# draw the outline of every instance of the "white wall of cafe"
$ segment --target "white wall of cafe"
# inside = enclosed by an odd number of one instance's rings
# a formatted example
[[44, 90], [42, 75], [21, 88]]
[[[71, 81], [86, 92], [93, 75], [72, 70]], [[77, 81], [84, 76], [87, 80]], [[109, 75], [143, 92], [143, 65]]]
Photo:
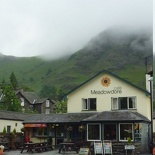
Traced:
[[7, 131], [7, 126], [10, 126], [10, 131], [12, 132], [15, 128], [16, 130], [16, 132], [21, 132], [21, 128], [23, 128], [23, 126], [22, 121], [14, 120], [6, 120], [0, 119], [0, 133], [1, 131], [2, 133], [5, 126]]
[[[68, 95], [67, 109], [68, 113], [71, 113], [82, 112], [82, 98], [96, 98], [97, 100], [97, 112], [106, 111], [111, 111], [111, 98], [114, 97], [127, 97], [136, 96], [136, 109], [134, 109], [132, 110], [138, 112], [143, 115], [149, 119], [151, 119], [150, 116], [151, 116], [150, 113], [151, 112], [150, 107], [150, 99], [149, 95], [146, 95], [145, 92], [144, 92], [137, 88], [132, 86], [131, 84], [127, 83], [122, 80], [111, 75], [106, 73], [106, 74], [103, 73], [98, 76], [85, 84], [78, 89]], [[109, 77], [111, 80], [110, 86], [106, 87], [101, 84], [101, 81], [103, 77]], [[100, 90], [101, 94], [93, 93], [95, 89], [96, 92]], [[122, 91], [117, 91], [117, 90], [121, 90]], [[113, 90], [115, 90], [116, 91], [111, 91]], [[110, 90], [110, 93], [107, 92], [109, 92]]]

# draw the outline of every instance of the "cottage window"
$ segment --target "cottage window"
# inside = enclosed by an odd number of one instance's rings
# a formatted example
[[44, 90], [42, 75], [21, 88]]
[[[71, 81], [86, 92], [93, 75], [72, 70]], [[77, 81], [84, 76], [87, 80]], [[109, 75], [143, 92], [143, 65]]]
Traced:
[[50, 114], [50, 109], [46, 109], [45, 113], [48, 114]]
[[94, 124], [88, 124], [87, 127], [87, 139], [88, 141], [95, 140], [100, 140], [101, 138], [101, 125], [96, 123]]
[[133, 124], [131, 123], [123, 123], [125, 124], [122, 123], [120, 124], [119, 125], [119, 140], [122, 141], [127, 141], [130, 136], [131, 140], [133, 140]]
[[82, 106], [83, 110], [96, 110], [96, 98], [87, 98], [89, 99], [83, 98], [82, 101]]
[[24, 98], [20, 98], [21, 102], [21, 106], [24, 106]]
[[119, 97], [117, 98], [112, 98], [112, 109], [115, 110], [117, 109], [121, 110], [132, 109], [136, 109], [136, 97]]
[[49, 100], [46, 100], [46, 107], [49, 107]]
[[116, 132], [117, 134], [116, 129], [116, 124], [104, 124], [104, 140], [116, 140]]

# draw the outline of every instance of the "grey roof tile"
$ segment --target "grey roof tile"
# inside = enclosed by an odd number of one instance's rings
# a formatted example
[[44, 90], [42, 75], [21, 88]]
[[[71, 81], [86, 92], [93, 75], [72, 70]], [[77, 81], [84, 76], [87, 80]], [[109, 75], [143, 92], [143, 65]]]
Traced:
[[104, 122], [111, 121], [141, 121], [150, 122], [150, 120], [144, 116], [137, 112], [133, 112], [124, 110], [122, 111], [104, 111], [95, 115], [92, 116], [84, 119], [83, 121], [91, 122], [98, 121], [106, 121]]

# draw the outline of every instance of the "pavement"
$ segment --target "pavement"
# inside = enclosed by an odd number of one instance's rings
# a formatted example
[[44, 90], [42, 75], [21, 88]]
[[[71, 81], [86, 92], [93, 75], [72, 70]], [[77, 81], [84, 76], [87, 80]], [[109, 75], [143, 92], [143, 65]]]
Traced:
[[[5, 150], [4, 155], [31, 155], [29, 154], [34, 155], [62, 155], [62, 152], [61, 154], [57, 152], [59, 151], [58, 150], [46, 151], [47, 152], [35, 153], [28, 153], [25, 151], [22, 152], [24, 153], [20, 153], [20, 150], [17, 150], [13, 151], [6, 151]], [[70, 151], [65, 153], [68, 155], [79, 155], [74, 151]]]
[[[26, 152], [20, 153], [20, 150], [17, 150], [13, 151], [6, 151], [5, 150], [4, 155], [31, 155], [29, 154], [36, 155], [62, 155], [62, 152], [61, 154], [57, 152], [59, 151], [58, 150], [46, 151], [47, 152], [35, 153], [28, 153]], [[74, 151], [68, 151], [70, 152], [66, 152], [66, 155], [79, 155]], [[150, 154], [140, 154], [143, 155], [152, 155]]]

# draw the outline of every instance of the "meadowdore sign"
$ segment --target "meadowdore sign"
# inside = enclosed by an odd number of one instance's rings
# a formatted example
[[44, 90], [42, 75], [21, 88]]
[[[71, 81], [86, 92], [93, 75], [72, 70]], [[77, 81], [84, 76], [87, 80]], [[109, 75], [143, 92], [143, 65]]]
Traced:
[[122, 94], [122, 88], [120, 87], [114, 87], [113, 89], [109, 90], [91, 90], [91, 94], [99, 95], [102, 94], [100, 95], [105, 94]]

